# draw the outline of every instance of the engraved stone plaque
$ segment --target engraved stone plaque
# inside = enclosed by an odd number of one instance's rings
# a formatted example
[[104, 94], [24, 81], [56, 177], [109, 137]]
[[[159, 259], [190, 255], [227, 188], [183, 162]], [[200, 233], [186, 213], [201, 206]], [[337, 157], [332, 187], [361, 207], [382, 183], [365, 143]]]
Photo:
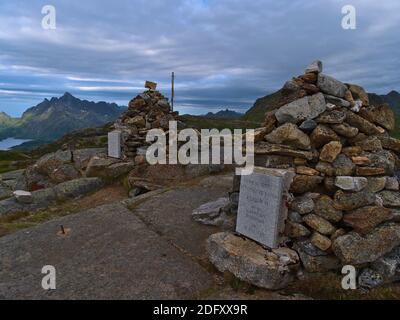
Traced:
[[283, 232], [284, 225], [287, 215], [286, 196], [291, 183], [295, 175], [293, 171], [276, 169], [271, 169], [255, 167], [253, 174], [241, 177], [241, 181], [236, 231], [241, 234], [266, 246], [272, 248], [278, 247], [280, 242], [280, 233]]
[[113, 131], [108, 133], [108, 156], [110, 157], [117, 158], [121, 158], [121, 132], [119, 131]]

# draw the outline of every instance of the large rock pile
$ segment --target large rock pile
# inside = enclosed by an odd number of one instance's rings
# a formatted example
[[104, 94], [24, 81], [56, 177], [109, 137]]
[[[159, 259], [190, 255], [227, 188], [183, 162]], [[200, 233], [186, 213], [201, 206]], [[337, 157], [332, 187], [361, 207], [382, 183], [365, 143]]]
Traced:
[[[399, 214], [400, 202], [399, 183], [395, 173], [399, 163], [400, 140], [390, 137], [389, 132], [395, 128], [395, 115], [388, 105], [373, 106], [369, 104], [368, 94], [359, 86], [343, 83], [322, 73], [322, 62], [316, 61], [306, 69], [306, 73], [289, 81], [283, 87], [283, 98], [277, 110], [267, 113], [264, 128], [257, 130], [255, 152], [257, 165], [272, 168], [291, 168], [297, 172], [290, 189], [294, 199], [289, 205], [290, 210], [285, 230], [286, 244], [297, 251], [305, 270], [312, 272], [320, 272], [339, 268], [344, 265], [353, 265], [364, 270], [359, 278], [361, 285], [370, 286], [399, 278], [400, 258], [398, 253], [400, 244], [400, 223]], [[237, 203], [239, 187], [236, 185], [232, 198], [233, 208]]]
[[153, 82], [151, 86], [146, 84], [150, 88], [146, 91], [140, 94], [130, 101], [128, 109], [114, 125], [115, 129], [122, 132], [122, 153], [125, 158], [133, 159], [137, 156], [144, 156], [146, 148], [149, 144], [146, 141], [147, 132], [152, 129], [160, 128], [166, 130], [169, 128], [169, 121], [177, 120], [178, 112], [173, 112], [167, 98], [163, 96], [160, 92], [156, 90], [156, 84]]

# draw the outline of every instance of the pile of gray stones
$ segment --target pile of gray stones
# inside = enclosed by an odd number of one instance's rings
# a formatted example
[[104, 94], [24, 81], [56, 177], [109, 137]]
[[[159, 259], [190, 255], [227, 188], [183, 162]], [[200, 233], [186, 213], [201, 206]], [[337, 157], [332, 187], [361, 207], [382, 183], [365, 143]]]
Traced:
[[[343, 83], [323, 73], [322, 61], [315, 61], [306, 70], [304, 74], [289, 81], [283, 86], [281, 100], [274, 110], [267, 112], [264, 126], [255, 131], [255, 164], [261, 167], [290, 170], [296, 173], [289, 191], [291, 198], [288, 204], [289, 212], [285, 224], [281, 247], [277, 249], [266, 248], [232, 232], [213, 235], [208, 241], [210, 260], [222, 271], [230, 271], [241, 279], [268, 289], [282, 288], [295, 279], [299, 271], [309, 273], [340, 272], [344, 266], [351, 265], [357, 269], [359, 287], [370, 288], [400, 280], [400, 202], [399, 181], [396, 174], [399, 167], [400, 141], [389, 134], [395, 127], [395, 114], [388, 105], [371, 105], [367, 94], [363, 88], [357, 85]], [[238, 207], [240, 187], [240, 177], [235, 177], [233, 189], [229, 197], [206, 205], [193, 212], [194, 219], [202, 223], [232, 226]]]

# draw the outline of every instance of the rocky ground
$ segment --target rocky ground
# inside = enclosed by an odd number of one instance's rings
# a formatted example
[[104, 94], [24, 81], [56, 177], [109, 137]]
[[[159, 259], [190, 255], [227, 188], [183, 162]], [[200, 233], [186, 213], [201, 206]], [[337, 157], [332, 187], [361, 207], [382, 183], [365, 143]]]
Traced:
[[[116, 193], [117, 201], [102, 205], [67, 216], [49, 221], [0, 238], [0, 297], [4, 299], [181, 299], [195, 298], [236, 299], [248, 298], [263, 299], [292, 299], [297, 296], [286, 296], [277, 292], [257, 291], [215, 271], [207, 261], [205, 246], [208, 236], [218, 231], [217, 227], [206, 227], [193, 221], [191, 217], [192, 211], [203, 203], [225, 195], [231, 187], [231, 176], [216, 176], [198, 180], [176, 188], [159, 190], [131, 199], [119, 200], [120, 192]], [[44, 265], [55, 265], [57, 272], [57, 290], [46, 292], [40, 287], [43, 275], [39, 272]], [[60, 235], [60, 224], [68, 231], [66, 236]], [[81, 203], [89, 203], [83, 197]], [[91, 194], [91, 199], [98, 198]]]

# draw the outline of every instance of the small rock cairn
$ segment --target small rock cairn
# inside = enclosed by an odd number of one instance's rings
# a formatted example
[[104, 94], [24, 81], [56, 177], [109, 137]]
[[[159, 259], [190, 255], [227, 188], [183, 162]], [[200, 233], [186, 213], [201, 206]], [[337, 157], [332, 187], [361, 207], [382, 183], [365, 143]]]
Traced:
[[118, 130], [122, 132], [122, 153], [124, 158], [135, 159], [136, 156], [143, 157], [146, 151], [146, 147], [149, 145], [146, 141], [146, 136], [149, 130], [157, 128], [161, 128], [167, 131], [169, 126], [169, 121], [177, 120], [178, 112], [173, 112], [167, 98], [163, 96], [160, 92], [156, 90], [157, 84], [146, 80], [145, 86], [148, 90], [140, 94], [130, 101], [128, 109], [114, 125], [115, 130]]

